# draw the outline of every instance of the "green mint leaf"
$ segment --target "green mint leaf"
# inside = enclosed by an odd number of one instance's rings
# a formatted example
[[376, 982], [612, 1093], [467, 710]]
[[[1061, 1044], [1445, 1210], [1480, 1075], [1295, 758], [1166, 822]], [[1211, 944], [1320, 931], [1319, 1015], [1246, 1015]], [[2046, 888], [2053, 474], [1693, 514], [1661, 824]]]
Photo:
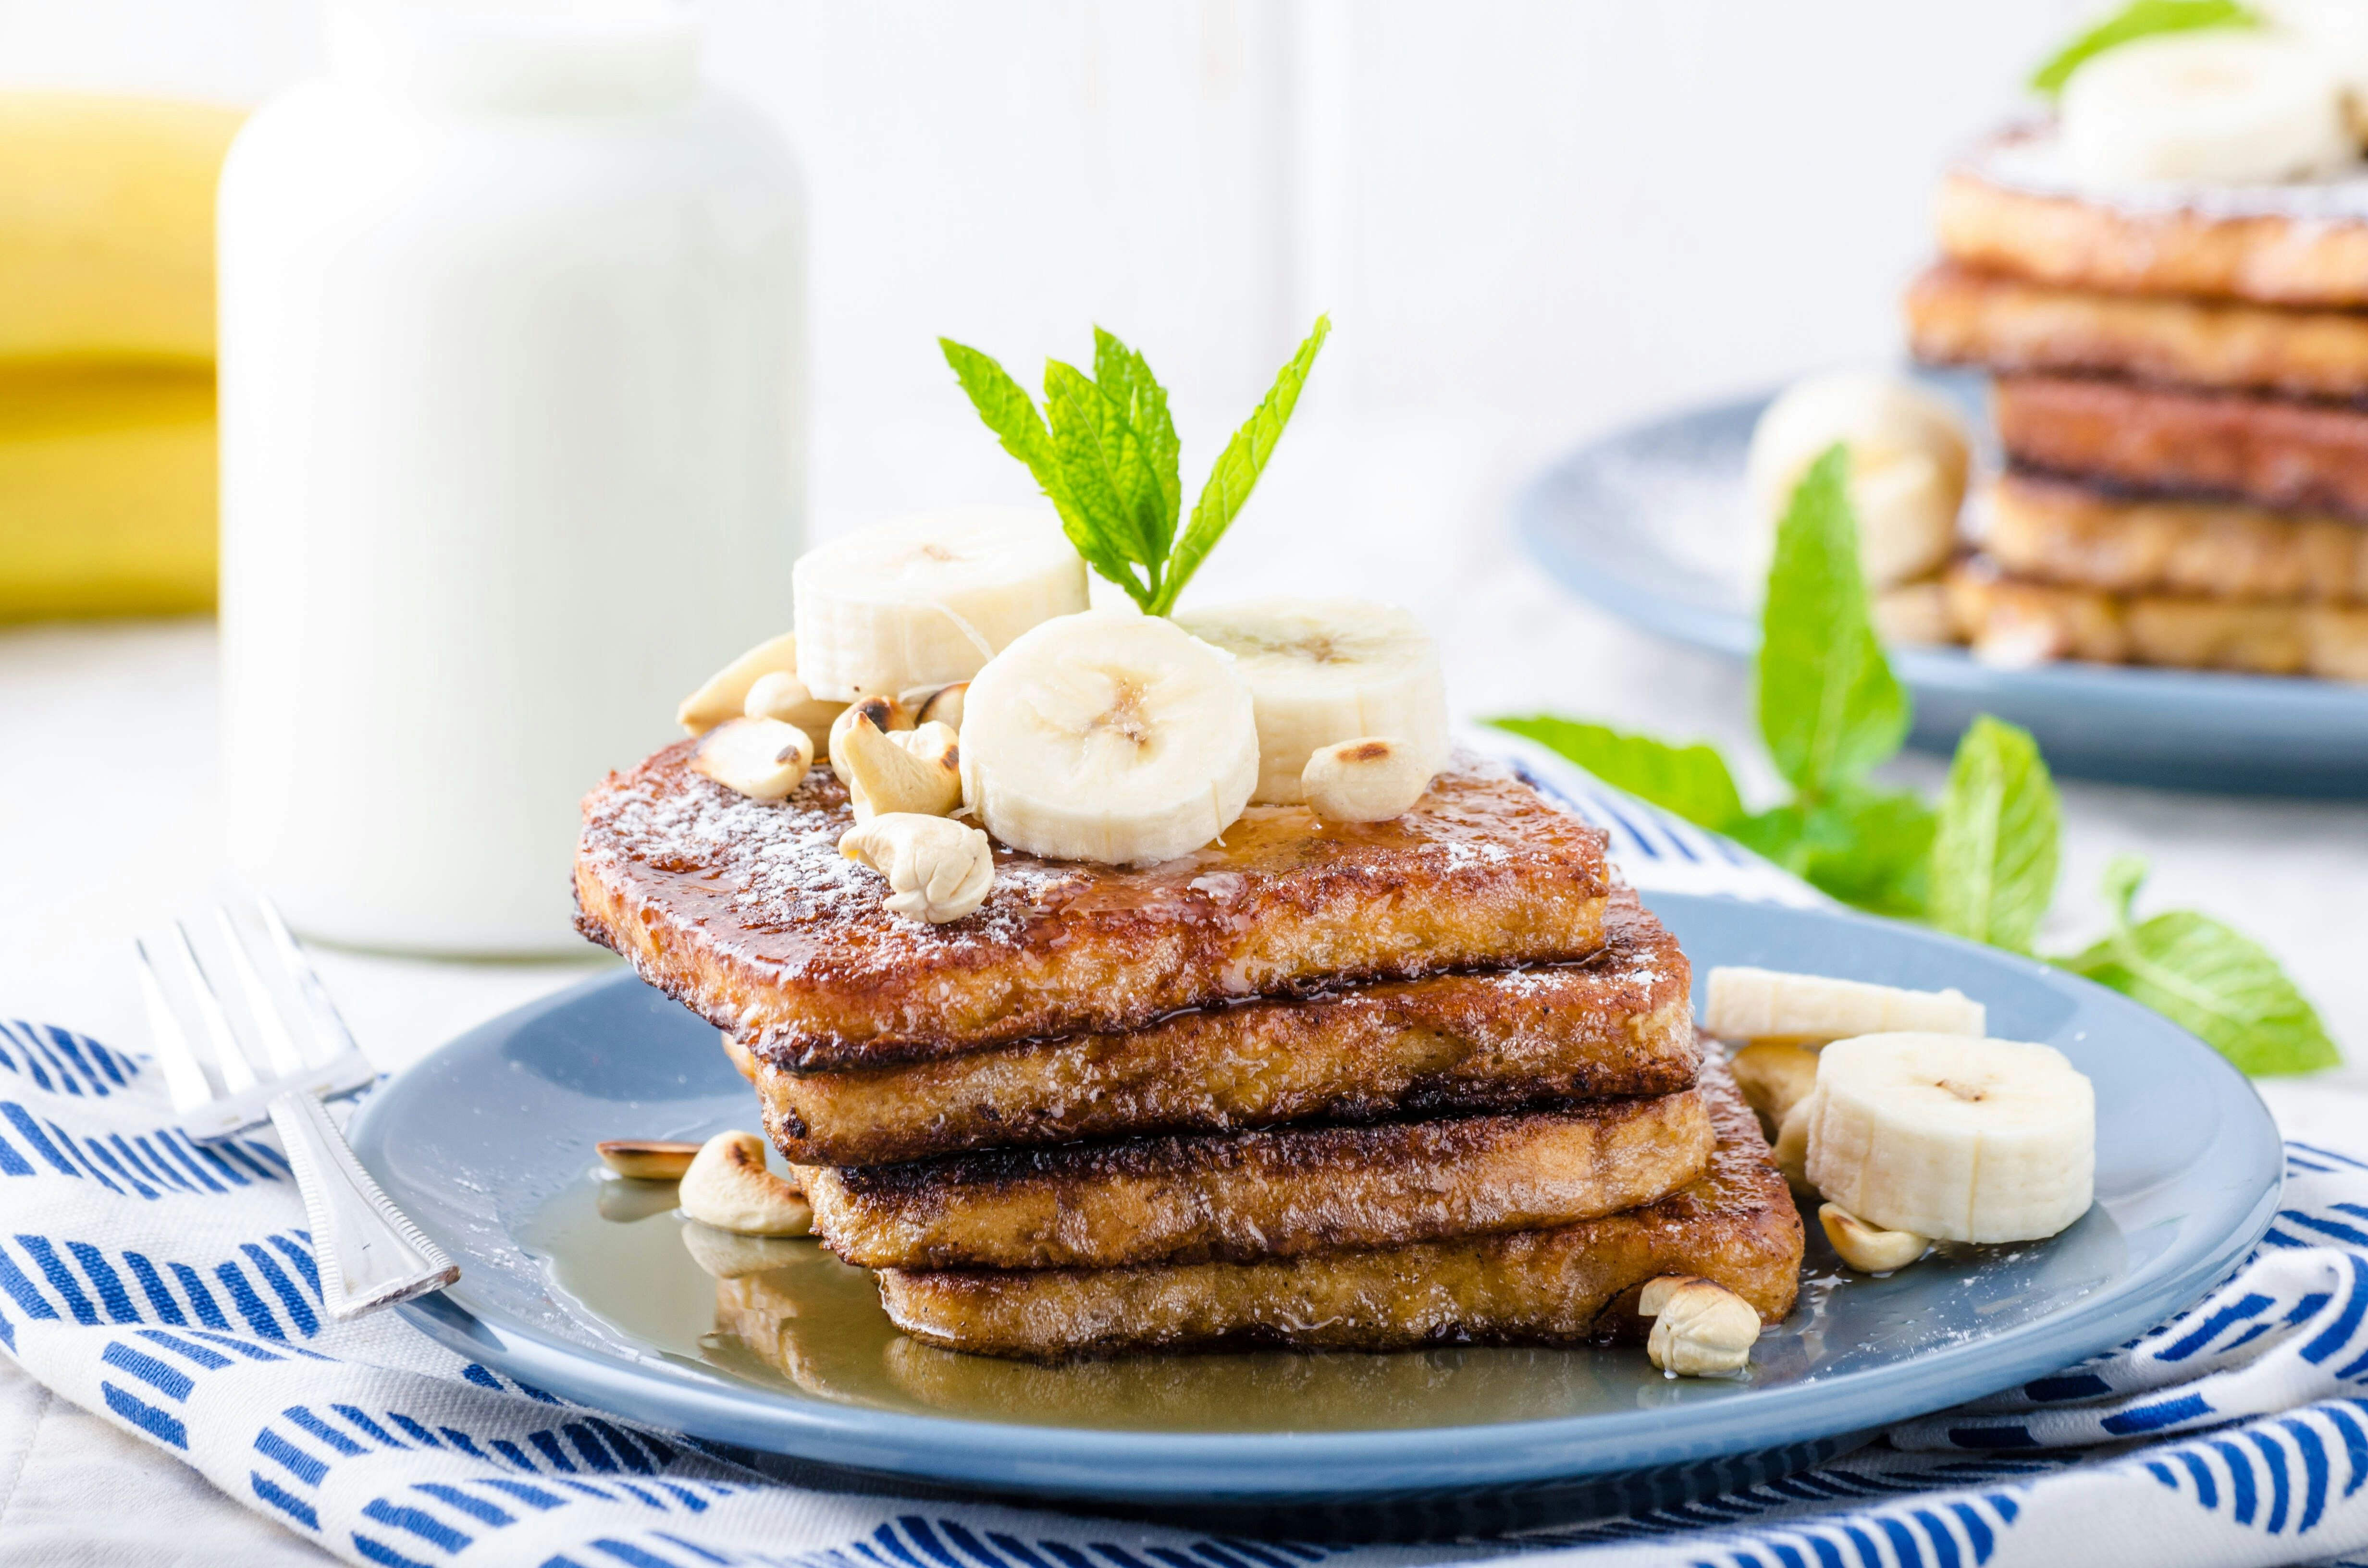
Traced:
[[1029, 394], [991, 356], [941, 336], [940, 349], [975, 410], [1007, 451], [1028, 466], [1043, 494], [1053, 503], [1070, 543], [1096, 572], [1114, 581], [1125, 581], [1126, 560], [1115, 542], [1101, 533], [1093, 519], [1078, 505], [1063, 474], [1052, 437]]
[[1488, 720], [1492, 727], [1541, 743], [1610, 785], [1704, 827], [1720, 831], [1743, 816], [1740, 800], [1727, 766], [1718, 752], [1705, 743], [1679, 746], [1597, 724], [1546, 715]]
[[1850, 786], [1813, 803], [1792, 802], [1740, 819], [1726, 830], [1736, 841], [1842, 902], [1875, 913], [1900, 917], [1919, 917], [1925, 911], [1927, 870], [1936, 816], [1913, 792]]
[[1053, 449], [1064, 484], [1089, 528], [1121, 561], [1117, 572], [1087, 558], [1102, 574], [1118, 584], [1139, 606], [1150, 610], [1159, 591], [1158, 553], [1145, 535], [1144, 519], [1133, 504], [1143, 487], [1142, 449], [1121, 412], [1096, 384], [1075, 368], [1057, 361], [1047, 361], [1045, 391]]
[[2060, 816], [2056, 792], [2037, 744], [2027, 731], [1981, 714], [1962, 736], [1954, 756], [1931, 850], [1929, 918], [1942, 930], [2020, 952], [2027, 952], [2054, 895], [2059, 857]]
[[1849, 453], [1839, 443], [1818, 458], [1796, 488], [1781, 523], [1763, 608], [1761, 646], [1756, 662], [1757, 708], [1761, 733], [1779, 772], [1804, 795], [1811, 798], [1854, 780], [1897, 751], [1908, 730], [1910, 710], [1907, 694], [1894, 676], [1874, 632], [1859, 554], [1856, 519], [1848, 494]]
[[1287, 423], [1330, 327], [1328, 316], [1319, 315], [1310, 334], [1281, 370], [1262, 402], [1221, 453], [1194, 507], [1190, 525], [1176, 545], [1161, 593], [1147, 608], [1155, 614], [1168, 614], [1186, 584], [1245, 505]]
[[2133, 0], [2119, 12], [2078, 35], [2034, 72], [2028, 84], [2034, 91], [2054, 98], [2078, 67], [2090, 59], [2118, 46], [2150, 36], [2210, 28], [2248, 28], [2261, 26], [2261, 17], [2234, 0]]
[[1813, 885], [1850, 905], [1895, 917], [1921, 918], [1928, 905], [1930, 851], [1938, 825], [1937, 814], [1912, 791], [1849, 787], [1817, 806], [1827, 822], [1821, 835], [1834, 844], [1815, 856], [1804, 873]]
[[1095, 381], [1107, 395], [1124, 410], [1126, 419], [1141, 443], [1147, 476], [1156, 488], [1156, 499], [1147, 505], [1158, 541], [1158, 554], [1164, 559], [1172, 544], [1180, 515], [1180, 448], [1168, 409], [1167, 394], [1142, 357], [1111, 334], [1096, 327]]
[[2078, 954], [2052, 959], [2051, 962], [2129, 995], [2203, 1039], [2241, 1071], [2256, 1076], [2311, 1072], [2338, 1064], [2342, 1059], [2313, 1006], [2265, 949], [2225, 925], [2192, 911], [2169, 912], [2133, 926], [2129, 907], [2146, 868], [2132, 857], [2117, 857], [2105, 874], [2103, 894], [2115, 910], [2113, 929], [2106, 937]]

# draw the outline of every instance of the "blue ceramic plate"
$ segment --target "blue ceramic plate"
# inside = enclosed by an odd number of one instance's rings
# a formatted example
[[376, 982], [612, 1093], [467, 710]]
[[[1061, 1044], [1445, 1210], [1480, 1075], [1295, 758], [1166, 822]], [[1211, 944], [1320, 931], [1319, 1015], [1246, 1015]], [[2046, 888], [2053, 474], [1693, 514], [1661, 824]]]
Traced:
[[592, 1144], [607, 1137], [699, 1137], [755, 1123], [754, 1106], [707, 1025], [626, 974], [595, 981], [472, 1030], [383, 1088], [357, 1115], [351, 1141], [391, 1195], [461, 1262], [459, 1285], [404, 1310], [432, 1336], [516, 1378], [631, 1417], [761, 1451], [917, 1483], [1305, 1528], [1404, 1534], [1481, 1527], [1727, 1487], [1827, 1458], [1887, 1424], [2000, 1390], [2125, 1340], [2197, 1298], [2241, 1260], [2268, 1225], [2279, 1181], [2281, 1142], [2248, 1083], [2199, 1041], [2122, 997], [2032, 961], [1900, 925], [1712, 898], [1647, 895], [1703, 975], [1714, 965], [1744, 963], [1965, 992], [1987, 1004], [1994, 1033], [2055, 1044], [2095, 1080], [2100, 1116], [2096, 1210], [2053, 1242], [1939, 1257], [1885, 1279], [1842, 1277], [1815, 1233], [1800, 1309], [1760, 1341], [1748, 1381], [1663, 1380], [1637, 1349], [1443, 1348], [1390, 1356], [1258, 1353], [1036, 1367], [930, 1350], [889, 1330], [865, 1278], [803, 1241], [774, 1243], [776, 1273], [718, 1281], [695, 1262], [669, 1196], [599, 1176]]
[[[2368, 687], [2340, 682], [2068, 663], [2025, 670], [1991, 669], [1955, 649], [1898, 649], [1890, 656], [1916, 699], [1916, 744], [1946, 750], [1975, 714], [1987, 711], [2032, 729], [2057, 773], [2185, 789], [2368, 798]], [[1758, 646], [1758, 586], [1741, 574], [1736, 542], [1746, 528], [1743, 477], [1749, 436], [1767, 395], [1678, 415], [1607, 437], [1574, 451], [1531, 483], [1517, 503], [1516, 525], [1528, 548], [1565, 587], [1653, 632], [1744, 657]], [[1953, 376], [1932, 381], [1961, 402], [1978, 397], [1973, 383]]]

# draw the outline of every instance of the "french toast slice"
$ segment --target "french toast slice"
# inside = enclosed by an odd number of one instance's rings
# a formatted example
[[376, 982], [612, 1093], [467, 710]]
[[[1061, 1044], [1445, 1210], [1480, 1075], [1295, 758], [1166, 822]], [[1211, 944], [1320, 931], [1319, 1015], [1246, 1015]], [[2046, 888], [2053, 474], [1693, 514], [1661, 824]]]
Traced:
[[2236, 600], [2368, 604], [2368, 527], [2339, 518], [2275, 512], [2238, 503], [2180, 500], [2115, 494], [2043, 476], [2009, 472], [1989, 488], [1986, 500], [1981, 550], [2009, 574], [2025, 580], [2117, 593]]
[[2368, 521], [2368, 410], [2238, 394], [2183, 392], [2104, 380], [2016, 375], [1997, 378], [1992, 401], [1999, 440], [2009, 459], [2025, 467], [2157, 494], [2241, 499], [2267, 508], [2329, 513]]
[[2368, 178], [2244, 187], [2163, 187], [2107, 193], [2086, 191], [2065, 169], [2051, 130], [2031, 126], [2008, 131], [1979, 147], [1943, 179], [1934, 214], [1943, 254], [1965, 266], [2065, 287], [2107, 293], [2189, 295], [2245, 300], [2260, 303], [2344, 309], [2368, 306]]
[[1804, 1244], [1800, 1219], [1753, 1116], [1716, 1052], [1705, 1059], [1700, 1087], [1717, 1142], [1706, 1174], [1656, 1203], [1560, 1227], [1377, 1248], [1336, 1249], [1251, 1262], [1215, 1261], [1110, 1269], [881, 1271], [881, 1300], [894, 1324], [916, 1339], [947, 1348], [1041, 1360], [1220, 1343], [1280, 1344], [1305, 1348], [1384, 1350], [1457, 1343], [1574, 1343], [1637, 1335], [1645, 1325], [1635, 1313], [1636, 1294], [1648, 1280], [1671, 1273], [1705, 1276], [1737, 1292], [1772, 1324], [1792, 1310]]
[[1945, 581], [1950, 611], [1961, 637], [1981, 651], [2009, 653], [2016, 661], [2069, 659], [2368, 681], [2368, 607], [2280, 603], [2137, 594], [2123, 595], [2012, 578], [1979, 556], [1952, 565]]
[[1106, 1269], [1142, 1264], [1288, 1256], [1326, 1248], [1375, 1246], [1561, 1224], [1652, 1202], [1699, 1177], [1711, 1157], [1713, 1135], [1702, 1099], [1691, 1089], [1656, 1096], [1593, 1101], [1558, 1111], [1156, 1138], [1032, 1150], [991, 1150], [897, 1165], [815, 1171], [806, 1180], [816, 1235], [844, 1261], [876, 1268]]
[[2042, 284], [1941, 262], [1911, 283], [1904, 301], [1912, 354], [1927, 363], [1978, 366], [1998, 372], [2116, 376], [2145, 382], [2212, 390], [2263, 392], [2293, 397], [2345, 400], [2368, 397], [2368, 316], [2355, 312], [2283, 308], [2237, 301], [2103, 294]]
[[757, 1059], [755, 1078], [771, 1139], [793, 1165], [867, 1166], [957, 1152], [1167, 1132], [1226, 1131], [1304, 1120], [1356, 1122], [1458, 1112], [1533, 1109], [1586, 1098], [1670, 1093], [1692, 1084], [1699, 1058], [1690, 1007], [1691, 967], [1672, 937], [1623, 886], [1609, 897], [1601, 950], [1574, 963], [1361, 984], [1304, 998], [1261, 999], [1182, 1012], [1132, 1031], [1022, 1042], [917, 1062], [803, 1074]]
[[997, 846], [993, 892], [973, 915], [934, 926], [888, 913], [886, 880], [839, 855], [837, 841], [853, 822], [845, 790], [825, 767], [814, 769], [787, 801], [765, 803], [736, 795], [688, 767], [688, 740], [609, 778], [586, 797], [575, 865], [579, 930], [629, 958], [643, 977], [777, 1064], [810, 1070], [874, 1065], [1044, 1037], [1137, 1028], [1176, 1010], [1356, 980], [1406, 978], [1473, 967], [1570, 961], [1599, 949], [1609, 880], [1601, 833], [1497, 764], [1459, 753], [1412, 810], [1386, 823], [1327, 824], [1304, 807], [1251, 807], [1215, 845], [1147, 869], [1048, 861]]

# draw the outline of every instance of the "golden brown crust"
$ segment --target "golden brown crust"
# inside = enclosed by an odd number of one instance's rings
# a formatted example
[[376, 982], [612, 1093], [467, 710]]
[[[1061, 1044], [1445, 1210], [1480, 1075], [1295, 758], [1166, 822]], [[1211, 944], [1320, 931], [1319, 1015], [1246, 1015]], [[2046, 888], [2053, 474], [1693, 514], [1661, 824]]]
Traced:
[[1952, 171], [1943, 181], [1934, 211], [1939, 239], [1945, 256], [1966, 266], [2069, 288], [2112, 293], [2192, 295], [2245, 300], [2263, 304], [2348, 308], [2368, 306], [2368, 222], [2272, 214], [2222, 213], [2192, 209], [2129, 210], [2066, 196], [2012, 188], [1967, 167]]
[[1046, 861], [997, 847], [995, 889], [975, 915], [929, 926], [885, 912], [885, 881], [837, 854], [836, 843], [851, 820], [843, 787], [820, 768], [785, 802], [748, 801], [688, 768], [686, 741], [607, 779], [587, 797], [575, 871], [580, 930], [627, 956], [644, 978], [778, 1063], [806, 1068], [871, 1065], [1041, 1037], [1134, 1028], [1178, 1009], [1352, 979], [1401, 978], [1484, 965], [1567, 961], [1597, 950], [1609, 881], [1600, 833], [1496, 764], [1459, 755], [1411, 812], [1386, 823], [1326, 824], [1302, 807], [1251, 807], [1218, 844], [1161, 866], [1133, 869]]
[[1951, 608], [1961, 635], [1977, 648], [2021, 661], [2061, 658], [2368, 681], [2368, 608], [2266, 603], [2142, 595], [2118, 596], [2088, 589], [2022, 581], [2002, 575], [1992, 563], [1976, 558], [1952, 567], [1947, 580]]
[[1652, 1205], [1556, 1228], [1381, 1248], [1335, 1250], [1249, 1263], [1214, 1262], [1111, 1269], [884, 1271], [879, 1276], [885, 1310], [902, 1331], [928, 1344], [981, 1353], [1044, 1360], [1222, 1342], [1273, 1343], [1310, 1348], [1384, 1350], [1466, 1342], [1570, 1343], [1636, 1335], [1635, 1293], [1653, 1278], [1677, 1273], [1704, 1275], [1738, 1292], [1773, 1324], [1792, 1310], [1804, 1247], [1800, 1220], [1757, 1125], [1715, 1052], [1703, 1063], [1702, 1088], [1718, 1143], [1704, 1177]]
[[1690, 1006], [1691, 969], [1674, 938], [1622, 888], [1606, 904], [1604, 949], [1574, 964], [1371, 983], [1305, 998], [1258, 1000], [1181, 1013], [1133, 1031], [1033, 1041], [879, 1068], [804, 1074], [763, 1064], [756, 1076], [769, 1133], [793, 1165], [871, 1165], [954, 1152], [1150, 1133], [1224, 1131], [1303, 1120], [1353, 1122], [1454, 1112], [1521, 1110], [1609, 1096], [1667, 1094], [1691, 1085], [1698, 1061]]
[[2368, 411], [2245, 395], [2179, 392], [2107, 381], [2037, 376], [2005, 376], [1996, 381], [1993, 403], [1999, 440], [2011, 460], [2032, 468], [2150, 492], [2241, 498], [2270, 508], [2330, 512], [2368, 520]]
[[2034, 475], [2008, 473], [1988, 493], [1982, 550], [2014, 577], [2116, 593], [2234, 600], [2368, 603], [2368, 527], [2340, 518], [2279, 513], [2239, 503], [2155, 499], [2118, 495]]
[[1328, 1128], [1297, 1128], [966, 1153], [905, 1165], [818, 1172], [807, 1183], [817, 1235], [845, 1261], [873, 1268], [1101, 1268], [1224, 1258], [1245, 1262], [1339, 1247], [1370, 1247], [1557, 1225], [1651, 1203], [1700, 1176], [1712, 1154], [1711, 1124], [1697, 1091], [1596, 1102], [1559, 1111]]
[[2102, 294], [2056, 288], [1944, 263], [1930, 268], [1911, 285], [1905, 301], [1911, 351], [1926, 362], [1975, 365], [2001, 372], [2118, 376], [2136, 381], [2213, 390], [2260, 391], [2305, 398], [2352, 399], [2368, 396], [2368, 313], [2294, 310], [2237, 302]]

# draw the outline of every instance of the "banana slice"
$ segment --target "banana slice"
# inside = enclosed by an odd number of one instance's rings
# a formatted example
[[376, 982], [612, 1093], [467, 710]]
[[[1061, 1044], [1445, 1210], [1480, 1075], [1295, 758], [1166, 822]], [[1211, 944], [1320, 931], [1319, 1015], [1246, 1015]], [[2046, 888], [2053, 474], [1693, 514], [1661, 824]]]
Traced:
[[1841, 370], [1806, 377], [1792, 384], [1769, 405], [1755, 426], [1748, 460], [1748, 483], [1759, 528], [1755, 535], [1756, 566], [1763, 575], [1777, 528], [1799, 483], [1817, 457], [1839, 441], [1850, 455], [1849, 491], [1857, 517], [1861, 567], [1870, 585], [1881, 589], [1928, 575], [1952, 553], [1970, 468], [1971, 444], [1964, 421], [1949, 404], [1896, 375], [1873, 370]]
[[2085, 1213], [2093, 1200], [2095, 1112], [2093, 1086], [2060, 1052], [2043, 1045], [1925, 1033], [1889, 1033], [1834, 1042], [1821, 1055], [1816, 1088], [1805, 1105], [1805, 1176], [1822, 1196], [1873, 1227], [1956, 1242], [1994, 1243], [2040, 1239], [2060, 1233]]
[[1120, 611], [1092, 611], [1048, 620], [1019, 637], [974, 676], [966, 695], [959, 751], [964, 800], [994, 838], [1040, 857], [1143, 865], [1173, 858], [1210, 842], [1239, 818], [1258, 776], [1258, 735], [1250, 692], [1225, 656], [1164, 619]]
[[2100, 184], [2165, 181], [2240, 185], [2286, 181], [2330, 174], [2357, 160], [2337, 70], [2305, 41], [2268, 33], [2229, 29], [2207, 29], [2140, 40], [2107, 51], [2080, 66], [2066, 82], [2059, 104], [2060, 142], [2067, 166], [2078, 178]]
[[2277, 29], [2305, 42], [2335, 74], [2344, 95], [2348, 122], [2357, 142], [2368, 143], [2368, 7], [2354, 0], [2260, 0], [2256, 7]]
[[1087, 603], [1086, 568], [1051, 515], [1022, 510], [983, 509], [927, 516], [871, 528], [808, 552], [794, 564], [792, 588], [799, 675], [815, 699], [844, 702], [966, 680], [1024, 631], [1049, 619], [1084, 610]]
[[1861, 1035], [1909, 1030], [1978, 1037], [1986, 1032], [1985, 1007], [1952, 988], [1933, 994], [1861, 982], [1739, 966], [1720, 966], [1710, 971], [1702, 1028], [1720, 1040], [1813, 1046]]
[[1322, 748], [1365, 737], [1389, 736], [1417, 760], [1426, 780], [1444, 765], [1449, 749], [1446, 705], [1438, 647], [1415, 617], [1399, 608], [1363, 601], [1276, 598], [1192, 612], [1176, 619], [1191, 634], [1231, 654], [1255, 701], [1260, 764], [1255, 801], [1264, 804], [1299, 804], [1306, 800], [1304, 775], [1312, 756]]

